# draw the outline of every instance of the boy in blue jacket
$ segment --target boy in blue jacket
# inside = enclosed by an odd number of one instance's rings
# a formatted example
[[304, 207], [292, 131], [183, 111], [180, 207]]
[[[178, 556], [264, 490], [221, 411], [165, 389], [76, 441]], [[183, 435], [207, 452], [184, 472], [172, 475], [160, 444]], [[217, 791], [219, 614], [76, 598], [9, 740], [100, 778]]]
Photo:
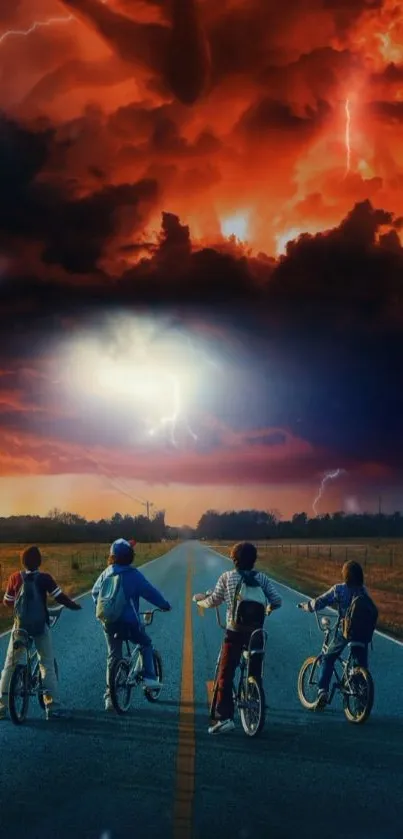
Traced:
[[161, 686], [160, 682], [156, 681], [152, 650], [152, 641], [141, 626], [138, 614], [140, 597], [164, 611], [168, 611], [172, 608], [162, 595], [141, 573], [138, 569], [131, 567], [135, 554], [132, 544], [123, 539], [118, 539], [111, 545], [108, 566], [101, 574], [95, 583], [92, 590], [92, 596], [96, 605], [99, 592], [105, 577], [114, 574], [122, 574], [123, 589], [127, 602], [119, 621], [104, 627], [105, 636], [107, 647], [107, 666], [105, 700], [105, 711], [113, 710], [110, 694], [110, 677], [115, 660], [122, 657], [122, 641], [125, 637], [142, 646], [145, 673], [144, 680], [145, 686], [152, 689]]

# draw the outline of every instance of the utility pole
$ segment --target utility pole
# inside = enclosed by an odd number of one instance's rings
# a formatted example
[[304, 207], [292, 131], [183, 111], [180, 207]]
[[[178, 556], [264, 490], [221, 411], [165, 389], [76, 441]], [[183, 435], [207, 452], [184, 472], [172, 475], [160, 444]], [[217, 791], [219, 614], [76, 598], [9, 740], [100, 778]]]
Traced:
[[147, 500], [143, 502], [141, 502], [143, 507], [144, 506], [146, 509], [146, 515], [149, 520], [150, 518], [150, 508], [154, 506], [154, 503]]

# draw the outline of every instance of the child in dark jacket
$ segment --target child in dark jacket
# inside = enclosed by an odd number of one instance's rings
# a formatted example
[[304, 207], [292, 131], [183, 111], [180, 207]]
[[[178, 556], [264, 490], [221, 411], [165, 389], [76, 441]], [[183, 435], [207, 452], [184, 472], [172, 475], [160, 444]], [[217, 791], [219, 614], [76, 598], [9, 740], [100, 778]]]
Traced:
[[[334, 635], [329, 645], [327, 652], [323, 655], [318, 684], [318, 695], [315, 707], [316, 710], [323, 710], [328, 702], [329, 696], [329, 688], [335, 662], [337, 658], [344, 650], [348, 643], [342, 632], [342, 620], [345, 616], [353, 598], [362, 593], [367, 593], [364, 583], [364, 575], [361, 565], [357, 562], [352, 560], [344, 563], [342, 570], [343, 582], [336, 584], [320, 596], [300, 605], [305, 611], [316, 612], [320, 611], [327, 607], [332, 606], [337, 608], [339, 616]], [[366, 668], [368, 663], [368, 645], [358, 643], [354, 648], [355, 657], [359, 665]]]
[[146, 688], [154, 688], [161, 687], [161, 683], [156, 680], [153, 657], [152, 641], [142, 627], [139, 616], [139, 601], [141, 597], [156, 607], [168, 612], [171, 608], [169, 603], [163, 596], [144, 576], [138, 569], [131, 567], [135, 556], [133, 545], [123, 539], [118, 539], [111, 545], [107, 568], [101, 574], [93, 586], [92, 595], [96, 605], [102, 584], [107, 576], [121, 573], [124, 593], [127, 601], [120, 619], [112, 624], [108, 624], [103, 626], [107, 648], [107, 664], [105, 700], [105, 710], [112, 711], [113, 707], [110, 696], [110, 680], [114, 663], [118, 659], [122, 657], [122, 640], [125, 638], [142, 645], [145, 674], [144, 681]]

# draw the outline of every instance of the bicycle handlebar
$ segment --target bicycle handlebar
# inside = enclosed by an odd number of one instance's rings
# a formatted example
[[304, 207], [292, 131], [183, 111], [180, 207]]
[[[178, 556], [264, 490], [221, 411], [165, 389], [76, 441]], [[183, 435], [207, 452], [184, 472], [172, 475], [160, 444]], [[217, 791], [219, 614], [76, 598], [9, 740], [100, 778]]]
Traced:
[[155, 609], [145, 611], [143, 612], [139, 612], [139, 615], [142, 619], [143, 624], [148, 625], [150, 625], [153, 621], [154, 614], [157, 612], [162, 612], [169, 611], [159, 608], [153, 608]]
[[[333, 625], [330, 616], [324, 613], [314, 610], [311, 612], [309, 611], [310, 614], [314, 613], [318, 627], [322, 632], [330, 631], [334, 629], [339, 620], [339, 616], [335, 619]], [[306, 611], [305, 606], [305, 602], [297, 604], [297, 608]]]
[[49, 624], [50, 628], [54, 628], [54, 627], [60, 618], [62, 612], [64, 608], [64, 606], [60, 606], [59, 608], [52, 609], [48, 609], [49, 619]]

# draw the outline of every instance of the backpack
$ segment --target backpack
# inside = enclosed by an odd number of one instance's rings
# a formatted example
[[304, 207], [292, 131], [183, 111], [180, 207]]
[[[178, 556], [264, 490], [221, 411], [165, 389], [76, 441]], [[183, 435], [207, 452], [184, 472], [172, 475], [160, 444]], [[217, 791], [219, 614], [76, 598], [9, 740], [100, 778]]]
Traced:
[[105, 577], [101, 585], [98, 596], [96, 606], [96, 617], [104, 623], [113, 623], [119, 620], [127, 603], [121, 574], [110, 574]]
[[25, 572], [21, 572], [22, 580], [22, 584], [15, 601], [14, 609], [15, 627], [18, 629], [25, 630], [29, 635], [34, 637], [44, 634], [48, 616], [45, 599], [38, 585], [39, 579], [37, 573], [26, 574]]
[[261, 587], [256, 578], [256, 572], [252, 571], [239, 571], [241, 578], [236, 587], [232, 612], [231, 628], [236, 631], [242, 631], [252, 630], [262, 627], [265, 620], [267, 599]]
[[378, 610], [373, 601], [366, 592], [361, 592], [353, 597], [343, 620], [343, 629], [342, 633], [344, 638], [349, 641], [355, 641], [363, 643], [370, 643], [376, 626], [378, 615]]

